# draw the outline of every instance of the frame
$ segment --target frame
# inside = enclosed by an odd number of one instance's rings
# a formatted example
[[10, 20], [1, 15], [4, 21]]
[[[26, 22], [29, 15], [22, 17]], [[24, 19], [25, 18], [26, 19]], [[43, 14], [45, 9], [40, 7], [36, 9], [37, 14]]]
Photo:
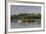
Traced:
[[[44, 6], [43, 4], [36, 4], [24, 3], [8, 3], [8, 32], [22, 32], [26, 31], [24, 32], [29, 31], [33, 31], [44, 30], [44, 16], [43, 18], [44, 14], [44, 8], [43, 10]], [[35, 28], [17, 28], [13, 29], [15, 28], [11, 29], [10, 27], [12, 26], [10, 26], [11, 22], [10, 18], [12, 17], [10, 16], [11, 12], [10, 9], [11, 11], [10, 6], [12, 5], [16, 5], [27, 6], [40, 6], [41, 8], [41, 27]]]

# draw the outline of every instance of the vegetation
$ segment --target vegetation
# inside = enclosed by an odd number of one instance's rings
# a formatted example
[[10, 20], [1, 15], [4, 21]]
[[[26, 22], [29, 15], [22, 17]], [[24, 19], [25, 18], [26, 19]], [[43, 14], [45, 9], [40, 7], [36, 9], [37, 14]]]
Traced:
[[18, 15], [11, 15], [11, 20], [16, 19], [21, 19], [19, 20], [26, 19], [41, 19], [41, 14], [32, 14], [34, 13], [30, 14], [24, 13], [26, 14], [23, 13], [22, 15], [22, 13]]

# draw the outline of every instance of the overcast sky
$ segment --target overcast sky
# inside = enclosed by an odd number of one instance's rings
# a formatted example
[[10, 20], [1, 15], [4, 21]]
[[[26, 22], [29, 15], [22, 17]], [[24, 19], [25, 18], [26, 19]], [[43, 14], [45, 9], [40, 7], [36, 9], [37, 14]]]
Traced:
[[39, 6], [29, 6], [17, 5], [11, 5], [10, 10], [11, 8], [11, 15], [14, 15], [22, 13], [41, 13], [41, 7]]

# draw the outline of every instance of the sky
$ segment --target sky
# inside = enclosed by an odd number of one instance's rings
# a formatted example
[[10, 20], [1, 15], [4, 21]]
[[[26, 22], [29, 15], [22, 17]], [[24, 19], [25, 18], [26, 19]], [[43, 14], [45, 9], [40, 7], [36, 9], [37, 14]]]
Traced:
[[39, 6], [30, 6], [18, 5], [11, 5], [10, 8], [11, 15], [14, 15], [22, 13], [33, 13], [38, 14], [36, 13], [41, 13], [41, 7]]

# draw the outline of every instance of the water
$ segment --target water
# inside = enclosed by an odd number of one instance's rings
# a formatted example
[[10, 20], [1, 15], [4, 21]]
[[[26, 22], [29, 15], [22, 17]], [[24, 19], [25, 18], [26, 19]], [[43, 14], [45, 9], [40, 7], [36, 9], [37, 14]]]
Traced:
[[36, 28], [41, 27], [41, 20], [36, 19], [38, 20], [36, 22], [24, 23], [18, 23], [13, 20], [11, 23], [11, 28], [14, 28], [12, 29], [17, 28]]

